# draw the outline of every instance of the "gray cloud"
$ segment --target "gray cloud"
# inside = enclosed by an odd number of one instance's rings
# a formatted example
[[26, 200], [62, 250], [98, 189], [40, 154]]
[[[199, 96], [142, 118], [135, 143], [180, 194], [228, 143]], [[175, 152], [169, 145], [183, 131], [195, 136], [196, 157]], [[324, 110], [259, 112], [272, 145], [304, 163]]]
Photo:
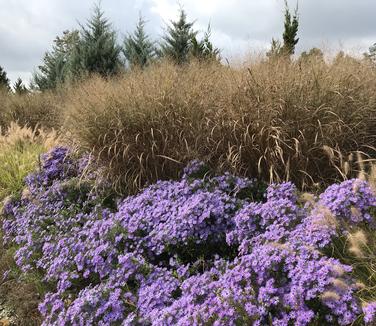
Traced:
[[309, 38], [316, 37], [321, 35], [333, 39], [345, 39], [355, 37], [375, 36], [376, 30], [374, 20], [374, 14], [376, 11], [376, 2], [371, 0], [333, 0], [329, 1], [325, 0], [316, 0], [314, 1], [301, 1], [300, 8], [302, 20], [302, 33]]
[[[51, 45], [53, 39], [65, 29], [77, 28], [77, 21], [84, 22], [90, 15], [94, 0], [0, 0], [0, 63], [6, 70], [13, 82], [19, 75], [26, 80], [30, 78], [32, 72], [41, 61], [44, 53]], [[283, 27], [283, 0], [180, 0], [190, 17], [196, 20], [196, 27], [202, 30], [206, 29], [208, 22], [211, 22], [214, 43], [222, 49], [225, 57], [235, 57], [244, 55], [249, 50], [261, 51], [267, 48], [272, 37], [280, 38]], [[376, 10], [376, 0], [300, 0], [299, 5], [300, 23], [298, 51], [317, 46], [348, 49], [357, 52], [365, 51], [376, 39], [376, 30], [374, 22], [374, 14]], [[121, 39], [125, 33], [133, 30], [140, 11], [148, 21], [147, 31], [156, 39], [161, 36], [166, 23], [176, 16], [178, 6], [176, 0], [102, 0], [102, 6], [107, 16], [113, 23]], [[294, 0], [289, 0], [292, 10], [296, 4]]]

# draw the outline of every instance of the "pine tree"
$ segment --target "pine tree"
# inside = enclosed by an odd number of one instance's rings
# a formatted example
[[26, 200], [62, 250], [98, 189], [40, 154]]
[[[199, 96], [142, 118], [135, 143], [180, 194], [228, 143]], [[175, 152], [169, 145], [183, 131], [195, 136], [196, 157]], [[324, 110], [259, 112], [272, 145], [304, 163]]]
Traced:
[[28, 89], [26, 87], [23, 83], [22, 79], [19, 77], [16, 81], [13, 86], [14, 93], [18, 95], [23, 95], [28, 93]]
[[161, 52], [162, 56], [166, 57], [172, 60], [177, 64], [182, 64], [188, 62], [190, 52], [192, 45], [192, 40], [197, 36], [197, 32], [193, 30], [194, 22], [188, 22], [186, 14], [184, 10], [180, 8], [180, 16], [178, 21], [171, 21], [172, 26], [168, 26], [167, 30], [167, 34], [163, 38], [163, 42], [161, 45]]
[[62, 37], [56, 36], [53, 47], [51, 51], [46, 53], [43, 59], [43, 64], [38, 67], [39, 71], [34, 74], [32, 80], [32, 88], [37, 88], [40, 90], [52, 89], [63, 83], [68, 79], [70, 68], [70, 64], [73, 52], [79, 41], [79, 33], [77, 30], [69, 31], [68, 30], [63, 32]]
[[138, 67], [143, 68], [151, 63], [156, 54], [156, 50], [154, 44], [146, 33], [144, 28], [145, 26], [145, 22], [141, 16], [140, 17], [136, 29], [132, 36], [130, 33], [125, 39], [122, 51], [125, 57], [131, 68]]
[[293, 16], [292, 17], [286, 0], [285, 1], [285, 18], [284, 23], [283, 42], [283, 46], [279, 40], [272, 39], [271, 48], [267, 53], [267, 56], [270, 58], [281, 56], [282, 55], [288, 57], [295, 53], [295, 47], [299, 40], [297, 36], [299, 24], [298, 15], [298, 8], [296, 8]]
[[210, 40], [211, 34], [211, 30], [210, 23], [208, 27], [208, 28], [204, 35], [203, 39], [201, 41], [197, 40], [197, 37], [195, 36], [192, 38], [191, 55], [201, 61], [203, 60], [207, 60], [220, 61], [220, 50], [217, 48], [215, 48]]
[[298, 16], [298, 12], [297, 7], [294, 14], [291, 18], [291, 14], [286, 0], [285, 1], [285, 20], [284, 24], [283, 43], [282, 52], [287, 55], [292, 55], [295, 51], [295, 47], [299, 40], [299, 38], [297, 38], [298, 29], [299, 25]]
[[281, 43], [280, 41], [273, 38], [272, 37], [271, 48], [266, 54], [268, 58], [274, 58], [280, 55], [281, 53], [281, 47], [282, 49]]
[[81, 25], [80, 39], [73, 52], [70, 70], [71, 74], [75, 78], [85, 75], [89, 75], [95, 73], [105, 77], [115, 74], [120, 71], [121, 65], [120, 54], [121, 48], [116, 43], [116, 34], [111, 25], [108, 19], [104, 17], [104, 13], [98, 5], [96, 5], [91, 19], [87, 22], [86, 26]]
[[9, 84], [10, 82], [7, 76], [7, 74], [5, 70], [0, 66], [0, 90], [4, 90], [8, 91], [10, 90], [10, 86]]

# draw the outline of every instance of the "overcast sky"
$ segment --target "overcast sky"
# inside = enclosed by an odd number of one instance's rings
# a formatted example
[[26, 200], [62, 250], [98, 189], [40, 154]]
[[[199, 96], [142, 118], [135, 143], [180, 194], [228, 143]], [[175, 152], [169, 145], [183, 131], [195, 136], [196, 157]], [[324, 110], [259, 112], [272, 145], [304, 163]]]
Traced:
[[[222, 49], [222, 56], [231, 60], [242, 60], [248, 53], [266, 51], [272, 38], [280, 38], [283, 30], [283, 0], [182, 0], [178, 1], [174, 0], [101, 0], [102, 7], [108, 17], [112, 22], [120, 37], [133, 30], [140, 12], [148, 21], [147, 30], [154, 39], [159, 39], [168, 21], [177, 17], [180, 2], [191, 20], [196, 20], [196, 29], [205, 30], [210, 21], [212, 28], [212, 39], [216, 46]], [[32, 72], [41, 61], [44, 52], [51, 47], [53, 39], [64, 30], [78, 27], [77, 21], [83, 22], [89, 17], [95, 0], [0, 0], [0, 65], [4, 67], [13, 82], [18, 76], [25, 80], [29, 80]], [[376, 41], [376, 0], [299, 0], [300, 22], [298, 52], [316, 46], [332, 51], [342, 49], [355, 53], [362, 53]], [[295, 8], [296, 0], [289, 0], [291, 9]]]

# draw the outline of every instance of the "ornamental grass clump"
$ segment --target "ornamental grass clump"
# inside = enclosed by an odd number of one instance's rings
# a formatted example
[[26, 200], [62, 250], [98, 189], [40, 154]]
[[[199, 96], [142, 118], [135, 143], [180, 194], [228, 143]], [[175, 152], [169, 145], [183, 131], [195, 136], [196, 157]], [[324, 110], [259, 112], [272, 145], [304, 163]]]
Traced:
[[[355, 162], [347, 159], [353, 152], [360, 151], [369, 157], [375, 157], [376, 135], [376, 71], [365, 62], [345, 57], [331, 62], [320, 61], [260, 60], [236, 68], [215, 64], [200, 64], [194, 63], [180, 68], [166, 63], [156, 64], [142, 71], [131, 72], [115, 80], [104, 80], [96, 77], [74, 87], [68, 94], [63, 108], [67, 118], [65, 128], [74, 141], [83, 148], [92, 152], [97, 160], [106, 168], [108, 176], [122, 193], [135, 193], [145, 185], [161, 180], [177, 179], [186, 164], [195, 159], [206, 162], [210, 168], [220, 173], [227, 171], [240, 176], [255, 177], [267, 182], [293, 181], [299, 188], [316, 189], [318, 185], [326, 186], [341, 179], [343, 175], [338, 169], [338, 165], [346, 160], [348, 178], [356, 177]], [[342, 153], [340, 158], [336, 153]]]
[[47, 129], [60, 128], [64, 119], [63, 118], [62, 103], [65, 98], [65, 89], [63, 88], [53, 92], [34, 92], [23, 94], [4, 93], [0, 92], [0, 127], [4, 129], [10, 126], [11, 123], [16, 122], [21, 126], [27, 126], [33, 129], [42, 128]]
[[26, 177], [27, 191], [8, 200], [3, 209], [4, 221], [3, 228], [7, 246], [18, 245], [14, 256], [18, 265], [26, 274], [37, 270], [46, 285], [39, 308], [44, 325], [289, 325], [349, 325], [361, 321], [371, 324], [375, 319], [375, 300], [363, 297], [353, 267], [341, 257], [333, 255], [333, 244], [341, 239], [348, 229], [374, 228], [376, 198], [367, 181], [355, 179], [331, 186], [319, 196], [303, 203], [295, 186], [291, 183], [271, 184], [264, 192], [257, 181], [226, 174], [218, 177], [197, 160], [187, 167], [179, 180], [162, 181], [148, 186], [137, 194], [124, 198], [115, 198], [105, 183], [94, 186], [95, 172], [82, 178], [82, 170], [87, 158], [82, 159], [67, 148], [58, 147], [43, 156], [40, 169]]

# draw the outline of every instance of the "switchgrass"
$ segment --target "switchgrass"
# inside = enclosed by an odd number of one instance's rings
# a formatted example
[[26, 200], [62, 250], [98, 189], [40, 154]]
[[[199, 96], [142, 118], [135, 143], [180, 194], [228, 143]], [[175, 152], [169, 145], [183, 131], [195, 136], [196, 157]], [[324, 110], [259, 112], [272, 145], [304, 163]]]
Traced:
[[34, 128], [41, 127], [50, 129], [53, 128], [57, 129], [61, 126], [63, 119], [63, 113], [61, 110], [61, 104], [64, 98], [64, 88], [55, 92], [38, 92], [21, 95], [16, 95], [9, 93], [0, 92], [0, 127], [4, 128], [9, 127], [10, 123], [15, 122], [22, 126], [28, 126], [34, 129]]
[[303, 189], [327, 185], [342, 177], [337, 167], [338, 162], [327, 151], [336, 151], [347, 157], [353, 152], [360, 151], [371, 157], [375, 156], [376, 134], [376, 70], [367, 63], [343, 56], [330, 63], [319, 60], [258, 60], [238, 69], [229, 68], [216, 64], [193, 64], [183, 67], [178, 67], [165, 63], [153, 66], [143, 71], [135, 71], [115, 80], [91, 79], [71, 90], [65, 103], [66, 123], [64, 129], [80, 147], [90, 151], [107, 170], [109, 176], [122, 192], [134, 192], [145, 184], [161, 179], [176, 178], [186, 163], [193, 159], [203, 160], [213, 169], [219, 172], [226, 170], [245, 176], [257, 177], [268, 182], [291, 180]]

